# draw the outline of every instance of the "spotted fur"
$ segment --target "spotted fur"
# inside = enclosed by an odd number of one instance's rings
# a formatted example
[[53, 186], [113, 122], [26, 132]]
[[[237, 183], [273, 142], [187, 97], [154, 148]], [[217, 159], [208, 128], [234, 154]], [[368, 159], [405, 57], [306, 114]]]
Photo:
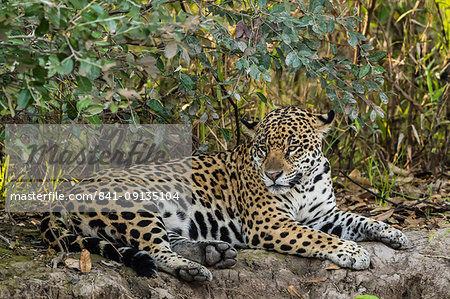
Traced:
[[125, 170], [107, 170], [99, 172], [96, 177], [74, 187], [73, 192], [94, 192], [98, 190], [114, 190], [118, 192], [145, 191], [149, 182], [157, 179], [166, 190], [172, 190], [171, 178], [192, 168], [191, 180], [193, 191], [191, 204], [182, 201], [179, 205], [163, 205], [158, 213], [151, 209], [134, 211], [132, 201], [127, 212], [108, 212], [107, 207], [101, 212], [54, 213], [43, 220], [41, 229], [43, 238], [56, 249], [62, 246], [74, 251], [85, 249], [122, 262], [136, 270], [138, 275], [151, 276], [157, 273], [157, 268], [187, 281], [209, 281], [213, 278], [207, 267], [227, 268], [235, 265], [237, 256], [236, 248], [258, 248], [307, 257], [328, 259], [341, 266], [358, 270], [368, 268], [370, 260], [369, 253], [353, 241], [378, 240], [394, 248], [408, 247], [409, 242], [403, 233], [382, 222], [337, 210], [331, 180], [329, 161], [323, 156], [321, 148], [322, 136], [330, 127], [334, 114], [316, 115], [308, 113], [297, 107], [287, 107], [270, 112], [260, 123], [244, 123], [250, 138], [246, 143], [226, 152], [194, 156], [190, 159], [172, 162], [166, 166], [138, 165]]

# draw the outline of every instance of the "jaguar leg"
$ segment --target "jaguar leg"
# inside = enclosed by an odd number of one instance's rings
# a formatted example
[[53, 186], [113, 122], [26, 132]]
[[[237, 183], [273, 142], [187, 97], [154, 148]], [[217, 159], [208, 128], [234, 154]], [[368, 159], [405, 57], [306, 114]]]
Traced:
[[[139, 276], [152, 277], [157, 275], [157, 267], [155, 261], [147, 252], [134, 248], [113, 243], [97, 236], [86, 236], [74, 233], [68, 229], [67, 218], [60, 213], [55, 213], [51, 214], [47, 213], [41, 222], [41, 233], [42, 237], [53, 249], [58, 250], [77, 252], [83, 249], [87, 249], [90, 253], [97, 254], [109, 259], [121, 262], [135, 270]], [[75, 224], [80, 224], [82, 220], [78, 217], [71, 219]]]
[[342, 267], [350, 268], [356, 270], [360, 270], [368, 268], [370, 263], [370, 257], [367, 251], [353, 241], [344, 240], [332, 235], [300, 225], [296, 220], [290, 219], [288, 214], [284, 214], [280, 210], [276, 211], [276, 206], [273, 213], [269, 213], [261, 218], [261, 216], [255, 217], [255, 221], [263, 221], [265, 217], [273, 220], [273, 224], [258, 231], [247, 230], [251, 248], [256, 248], [276, 251], [280, 253], [299, 255], [305, 257], [314, 257], [322, 259], [328, 259]]
[[359, 241], [369, 240], [380, 241], [389, 246], [396, 249], [407, 248], [411, 245], [406, 236], [399, 230], [394, 228], [386, 223], [358, 215], [334, 209], [329, 213], [320, 217], [312, 222], [307, 224], [309, 227], [323, 231], [323, 232], [336, 235], [346, 240]]
[[[194, 281], [203, 282], [212, 280], [212, 275], [209, 270], [199, 263], [188, 259], [177, 253], [172, 250], [168, 235], [162, 219], [155, 214], [147, 212], [139, 212], [135, 214], [127, 214], [134, 219], [127, 219], [127, 225], [123, 226], [124, 231], [120, 234], [120, 238], [125, 242], [135, 248], [149, 253], [154, 259], [159, 269], [178, 277], [186, 281]], [[111, 225], [115, 226], [114, 221]], [[141, 228], [140, 230], [135, 228]]]

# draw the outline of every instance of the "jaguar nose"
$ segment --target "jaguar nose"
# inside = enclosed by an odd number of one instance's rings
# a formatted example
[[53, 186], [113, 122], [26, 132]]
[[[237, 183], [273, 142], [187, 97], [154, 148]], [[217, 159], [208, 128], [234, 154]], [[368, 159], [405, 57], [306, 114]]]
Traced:
[[282, 170], [280, 171], [267, 171], [266, 170], [265, 175], [268, 177], [274, 182], [282, 175], [283, 171]]

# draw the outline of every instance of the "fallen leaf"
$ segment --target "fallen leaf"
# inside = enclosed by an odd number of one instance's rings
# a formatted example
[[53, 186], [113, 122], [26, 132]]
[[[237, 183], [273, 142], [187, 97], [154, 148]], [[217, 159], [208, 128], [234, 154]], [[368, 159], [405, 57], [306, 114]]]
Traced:
[[405, 218], [405, 224], [409, 225], [406, 227], [420, 227], [424, 225], [424, 219], [417, 219]]
[[314, 283], [323, 282], [327, 280], [327, 278], [325, 277], [322, 277], [318, 278], [305, 281], [309, 283]]
[[100, 263], [106, 266], [111, 267], [120, 267], [122, 264], [115, 261], [110, 260], [106, 261], [108, 260], [101, 260]]
[[81, 272], [84, 273], [88, 273], [91, 271], [92, 265], [92, 264], [89, 251], [85, 249], [83, 249], [81, 253], [80, 261], [79, 263]]
[[388, 161], [388, 166], [391, 171], [395, 174], [402, 176], [406, 176], [405, 177], [409, 176], [410, 172], [410, 171], [402, 169], [389, 162]]
[[370, 186], [370, 180], [361, 176], [361, 172], [357, 169], [354, 169], [349, 175], [350, 178], [356, 182], [364, 186]]
[[396, 178], [395, 183], [398, 184], [404, 184], [411, 183], [414, 179], [414, 177], [412, 176], [402, 177], [400, 176]]
[[341, 269], [341, 267], [336, 264], [333, 263], [331, 264], [327, 267], [326, 266], [325, 270], [334, 270]]
[[303, 297], [295, 286], [291, 285], [290, 284], [287, 288], [288, 292], [293, 296], [300, 298], [304, 298]]
[[394, 212], [394, 209], [391, 209], [387, 211], [378, 215], [373, 217], [375, 219], [379, 221], [383, 221], [391, 217]]
[[32, 218], [31, 217], [30, 222], [35, 225], [39, 225], [42, 223], [40, 221]]
[[64, 262], [65, 266], [72, 269], [76, 269], [80, 270], [80, 261], [76, 259], [68, 258], [64, 260]]
[[360, 203], [353, 205], [348, 208], [351, 212], [352, 211], [360, 207], [368, 206], [367, 205], [367, 204], [363, 202], [360, 202]]
[[151, 56], [147, 56], [142, 58], [141, 58], [137, 61], [137, 65], [139, 65], [143, 67], [147, 73], [149, 75], [153, 78], [157, 78], [156, 77], [160, 72], [156, 65], [157, 63], [157, 59]]
[[170, 59], [176, 55], [178, 50], [178, 46], [176, 42], [172, 41], [166, 45], [164, 53], [166, 58]]
[[128, 99], [134, 98], [139, 99], [141, 99], [141, 96], [135, 90], [125, 89], [119, 89], [117, 92], [121, 95]]
[[107, 64], [103, 66], [102, 66], [101, 70], [103, 71], [101, 72], [106, 72], [113, 67], [117, 65], [116, 64], [115, 62]]

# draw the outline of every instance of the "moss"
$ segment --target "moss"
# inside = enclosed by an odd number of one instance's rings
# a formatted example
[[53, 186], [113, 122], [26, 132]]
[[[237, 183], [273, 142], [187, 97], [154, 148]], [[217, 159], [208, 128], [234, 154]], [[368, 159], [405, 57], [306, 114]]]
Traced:
[[305, 275], [304, 274], [304, 272], [301, 272], [303, 271], [295, 267], [289, 265], [287, 266], [290, 271], [299, 276]]
[[288, 255], [275, 252], [266, 251], [262, 250], [244, 250], [238, 252], [238, 259], [243, 258], [244, 258], [248, 260], [258, 260], [265, 259], [270, 256], [274, 256], [279, 259], [284, 260], [288, 257]]
[[29, 255], [25, 254], [19, 254], [15, 251], [10, 249], [2, 248], [0, 246], [0, 266], [6, 266], [16, 262], [21, 262], [32, 261], [33, 257]]

